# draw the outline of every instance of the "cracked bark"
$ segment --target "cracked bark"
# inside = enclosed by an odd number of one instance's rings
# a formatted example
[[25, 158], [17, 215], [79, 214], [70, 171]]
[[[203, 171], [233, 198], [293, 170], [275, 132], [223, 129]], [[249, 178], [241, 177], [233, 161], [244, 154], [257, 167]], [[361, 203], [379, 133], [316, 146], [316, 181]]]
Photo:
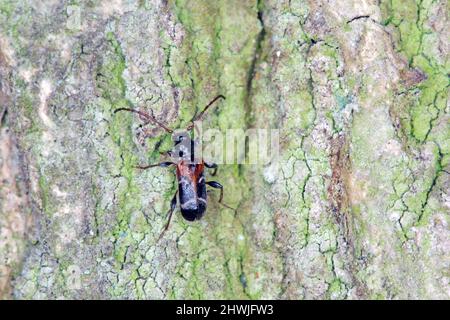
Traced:
[[[177, 1], [94, 1], [68, 5], [58, 1], [40, 5], [27, 1], [3, 1], [0, 5], [0, 141], [0, 295], [4, 298], [218, 298], [345, 299], [378, 298], [450, 298], [448, 270], [450, 246], [448, 227], [450, 203], [449, 156], [450, 141], [448, 87], [448, 4], [444, 1], [292, 1]], [[174, 128], [184, 126], [205, 103], [220, 92], [228, 98], [206, 118], [205, 128], [280, 128], [280, 161], [266, 166], [229, 165], [220, 167], [217, 178], [225, 186], [226, 203], [239, 208], [237, 215], [215, 203], [216, 195], [211, 195], [207, 214], [200, 223], [186, 224], [177, 213], [163, 241], [156, 243], [176, 184], [172, 173], [160, 168], [139, 173], [133, 167], [138, 163], [156, 162], [172, 142], [159, 129], [144, 125], [133, 114], [112, 114], [116, 108], [136, 106], [153, 110], [158, 120]]]

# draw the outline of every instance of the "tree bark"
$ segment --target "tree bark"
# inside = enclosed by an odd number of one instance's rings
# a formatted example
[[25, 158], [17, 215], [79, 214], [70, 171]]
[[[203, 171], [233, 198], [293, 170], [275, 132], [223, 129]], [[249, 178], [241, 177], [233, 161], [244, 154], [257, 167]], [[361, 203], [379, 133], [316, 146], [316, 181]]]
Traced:
[[[24, 299], [93, 299], [97, 298], [156, 299], [247, 299], [418, 299], [450, 298], [449, 257], [450, 167], [448, 1], [438, 0], [338, 0], [324, 1], [230, 0], [78, 1], [1, 1], [0, 8], [1, 145], [0, 150], [0, 297]], [[216, 179], [225, 186], [225, 203], [237, 208], [236, 213], [217, 204], [218, 194], [211, 193], [205, 218], [195, 223], [184, 222], [177, 209], [170, 230], [158, 241], [177, 184], [173, 172], [159, 167], [140, 172], [134, 166], [160, 161], [160, 152], [170, 150], [171, 137], [156, 127], [141, 128], [142, 120], [133, 114], [113, 112], [122, 106], [152, 110], [158, 119], [172, 128], [185, 127], [195, 112], [220, 93], [227, 98], [208, 114], [205, 126], [225, 130], [231, 128], [279, 128], [280, 159], [268, 165], [222, 165]]]

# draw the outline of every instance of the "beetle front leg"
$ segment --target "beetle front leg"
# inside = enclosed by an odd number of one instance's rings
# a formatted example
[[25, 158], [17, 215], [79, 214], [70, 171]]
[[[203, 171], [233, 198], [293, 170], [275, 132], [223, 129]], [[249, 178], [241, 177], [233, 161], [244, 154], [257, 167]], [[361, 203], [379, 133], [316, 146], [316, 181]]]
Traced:
[[216, 189], [220, 189], [220, 194], [219, 203], [229, 209], [236, 211], [236, 209], [231, 207], [226, 204], [222, 202], [223, 198], [223, 186], [219, 183], [215, 181], [207, 181], [206, 184]]
[[172, 165], [175, 165], [175, 163], [171, 162], [160, 162], [162, 163], [148, 165], [146, 166], [136, 166], [136, 168], [144, 170], [149, 168], [156, 167], [168, 167]]
[[158, 241], [161, 239], [164, 234], [168, 229], [172, 218], [173, 213], [176, 207], [177, 202], [177, 198], [178, 190], [177, 190], [171, 201], [171, 203], [170, 208], [168, 213], [169, 215], [167, 223], [160, 235], [158, 239]]
[[212, 169], [214, 169], [214, 170], [211, 175], [214, 176], [216, 175], [218, 167], [217, 164], [213, 163], [210, 163], [204, 162], [205, 167]]

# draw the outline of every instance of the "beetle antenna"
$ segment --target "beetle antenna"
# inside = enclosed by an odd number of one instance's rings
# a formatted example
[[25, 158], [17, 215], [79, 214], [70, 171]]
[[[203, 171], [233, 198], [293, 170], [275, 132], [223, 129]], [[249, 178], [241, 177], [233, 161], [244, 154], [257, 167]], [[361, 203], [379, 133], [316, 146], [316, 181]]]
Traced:
[[194, 126], [194, 122], [197, 121], [201, 121], [204, 115], [204, 114], [210, 106], [216, 102], [217, 100], [221, 98], [225, 100], [226, 99], [225, 96], [221, 95], [217, 95], [212, 101], [208, 103], [204, 109], [196, 116], [191, 120], [191, 124], [187, 127], [187, 131], [191, 130]]
[[153, 115], [154, 114], [151, 115], [142, 111], [137, 110], [129, 108], [119, 108], [113, 111], [116, 113], [120, 111], [126, 111], [138, 114], [143, 117], [150, 122], [151, 122], [157, 125], [162, 128], [167, 132], [169, 133], [173, 133], [173, 130], [169, 128], [157, 120]]

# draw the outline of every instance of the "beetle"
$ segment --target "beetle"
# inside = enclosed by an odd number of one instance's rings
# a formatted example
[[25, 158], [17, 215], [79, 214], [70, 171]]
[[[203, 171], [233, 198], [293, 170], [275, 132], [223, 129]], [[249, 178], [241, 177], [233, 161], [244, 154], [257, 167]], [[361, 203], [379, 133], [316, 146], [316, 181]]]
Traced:
[[[177, 194], [179, 200], [181, 213], [184, 219], [188, 221], [193, 221], [201, 219], [205, 213], [207, 205], [207, 194], [206, 185], [220, 190], [219, 203], [229, 209], [236, 211], [237, 210], [223, 203], [223, 198], [224, 188], [218, 181], [205, 181], [204, 167], [214, 169], [212, 176], [214, 176], [218, 168], [217, 164], [205, 162], [202, 157], [199, 162], [195, 162], [195, 150], [196, 142], [187, 134], [180, 134], [175, 136], [174, 143], [174, 147], [178, 147], [178, 153], [175, 155], [180, 159], [176, 162], [168, 161], [137, 167], [142, 170], [148, 169], [154, 167], [165, 167], [176, 166], [176, 175], [178, 183], [178, 188], [171, 201], [168, 213], [168, 220], [159, 238], [159, 240], [168, 229], [177, 204]], [[163, 129], [170, 134], [175, 132], [154, 117], [153, 112], [151, 114], [138, 110], [130, 108], [118, 108], [113, 112], [125, 111], [135, 113], [147, 121], [144, 124], [152, 123]], [[219, 95], [208, 103], [200, 113], [191, 120], [191, 124], [186, 128], [186, 132], [191, 132], [194, 127], [195, 121], [201, 121], [209, 107], [220, 99], [226, 99], [224, 95]], [[171, 151], [166, 153], [172, 157]]]

